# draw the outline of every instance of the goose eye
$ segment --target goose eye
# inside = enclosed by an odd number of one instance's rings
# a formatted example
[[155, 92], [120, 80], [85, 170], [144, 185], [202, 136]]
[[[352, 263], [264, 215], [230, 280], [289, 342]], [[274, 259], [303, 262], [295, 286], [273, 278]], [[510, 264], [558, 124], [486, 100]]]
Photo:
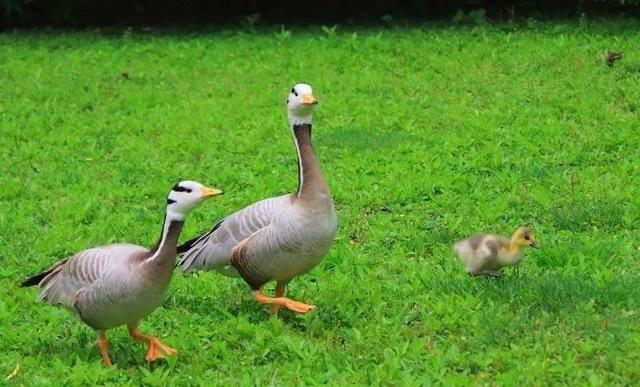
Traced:
[[531, 238], [527, 235], [525, 235], [524, 238], [525, 240], [529, 240]]
[[295, 88], [292, 88], [291, 91], [291, 93], [297, 95], [296, 90], [295, 92]]
[[[184, 190], [188, 193], [191, 193], [192, 191], [192, 189], [188, 188], [187, 188]], [[528, 240], [528, 237], [527, 238]]]

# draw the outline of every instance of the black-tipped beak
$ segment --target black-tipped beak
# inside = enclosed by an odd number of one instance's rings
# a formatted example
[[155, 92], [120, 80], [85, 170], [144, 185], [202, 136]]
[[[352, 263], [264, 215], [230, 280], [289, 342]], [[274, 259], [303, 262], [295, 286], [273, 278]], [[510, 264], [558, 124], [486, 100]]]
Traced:
[[305, 105], [315, 105], [319, 103], [319, 101], [310, 93], [306, 93], [308, 94], [304, 94], [302, 98], [302, 104]]
[[533, 241], [530, 243], [530, 247], [538, 249], [539, 247], [539, 245], [537, 241]]
[[223, 191], [219, 189], [215, 188], [207, 187], [203, 187], [202, 190], [202, 197], [206, 197], [215, 196], [223, 194]]

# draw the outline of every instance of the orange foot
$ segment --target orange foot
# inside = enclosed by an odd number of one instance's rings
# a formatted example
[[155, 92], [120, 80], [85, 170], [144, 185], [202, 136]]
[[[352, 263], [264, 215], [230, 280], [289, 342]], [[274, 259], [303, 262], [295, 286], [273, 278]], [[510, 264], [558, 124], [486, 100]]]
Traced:
[[160, 358], [164, 358], [166, 353], [166, 355], [175, 355], [178, 351], [164, 344], [154, 337], [149, 337], [150, 341], [149, 342], [148, 350], [146, 356], [146, 360], [150, 361], [154, 361]]
[[288, 309], [298, 313], [306, 313], [315, 308], [314, 305], [305, 304], [285, 297], [268, 297], [261, 292], [257, 292], [254, 296], [256, 301], [264, 304], [270, 304], [282, 306]]
[[153, 361], [166, 356], [164, 355], [173, 355], [177, 353], [177, 350], [165, 345], [161, 342], [156, 337], [144, 335], [135, 327], [130, 327], [129, 330], [130, 335], [136, 340], [144, 342], [148, 345], [148, 350], [145, 358], [149, 361]]

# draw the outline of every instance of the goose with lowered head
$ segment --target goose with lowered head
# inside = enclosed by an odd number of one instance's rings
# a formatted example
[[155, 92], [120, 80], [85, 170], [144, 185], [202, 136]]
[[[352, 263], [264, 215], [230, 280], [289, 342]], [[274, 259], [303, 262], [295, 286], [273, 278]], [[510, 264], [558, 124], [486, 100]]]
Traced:
[[22, 283], [23, 287], [38, 285], [41, 289], [36, 301], [45, 300], [71, 310], [78, 318], [96, 331], [100, 350], [105, 364], [112, 365], [108, 350], [108, 343], [104, 331], [126, 324], [133, 339], [146, 343], [148, 347], [146, 359], [152, 361], [165, 356], [162, 353], [175, 354], [176, 350], [167, 346], [154, 337], [142, 334], [138, 328], [139, 321], [148, 315], [159, 306], [166, 296], [175, 263], [178, 238], [188, 213], [205, 199], [223, 193], [218, 189], [205, 187], [199, 183], [191, 181], [181, 181], [173, 187], [168, 196], [165, 216], [160, 237], [156, 244], [150, 249], [133, 244], [119, 243], [84, 250], [66, 259], [57, 262], [44, 272], [28, 279]]
[[[311, 136], [313, 108], [319, 103], [314, 97], [310, 85], [297, 83], [291, 90], [287, 100], [288, 116], [298, 160], [298, 189], [293, 193], [258, 201], [222, 219], [208, 232], [187, 242], [178, 248], [178, 253], [185, 252], [179, 263], [184, 271], [199, 269], [215, 270], [227, 276], [241, 276], [251, 288], [255, 300], [261, 303], [272, 304], [274, 313], [281, 306], [296, 312], [305, 313], [314, 308], [314, 306], [284, 297], [286, 285], [295, 277], [309, 271], [318, 264], [329, 250], [335, 238], [337, 230], [337, 218], [330, 191], [319, 162], [312, 148]], [[263, 293], [262, 286], [271, 281], [276, 281], [275, 297], [268, 297]]]

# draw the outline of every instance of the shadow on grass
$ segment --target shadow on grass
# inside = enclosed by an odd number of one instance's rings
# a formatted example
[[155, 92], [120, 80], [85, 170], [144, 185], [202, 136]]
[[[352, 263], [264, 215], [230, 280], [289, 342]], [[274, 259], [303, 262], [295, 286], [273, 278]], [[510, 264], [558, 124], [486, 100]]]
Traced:
[[[104, 364], [94, 331], [87, 327], [80, 327], [80, 322], [78, 327], [72, 327], [72, 335], [53, 335], [38, 337], [29, 345], [29, 353], [43, 360], [54, 358], [71, 367], [78, 362]], [[164, 359], [152, 362], [148, 362], [145, 357], [147, 347], [143, 343], [133, 340], [128, 334], [125, 326], [107, 330], [107, 337], [109, 341], [109, 354], [112, 361], [115, 366], [122, 369], [141, 366], [156, 368], [168, 362]], [[66, 325], [64, 329], [70, 329]]]
[[[224, 320], [241, 318], [252, 324], [259, 325], [269, 321], [272, 309], [271, 305], [261, 304], [254, 300], [251, 290], [241, 279], [229, 279], [213, 273], [207, 273], [201, 278], [190, 278], [186, 276], [189, 283], [181, 289], [174, 289], [169, 301], [165, 302], [165, 308], [179, 308], [189, 312], [206, 316], [217, 316], [216, 319]], [[277, 317], [282, 323], [294, 329], [304, 323], [300, 319], [301, 315], [281, 307]], [[299, 288], [300, 292], [288, 291], [286, 296], [305, 302], [314, 303], [314, 301], [305, 299], [305, 293], [302, 288], [313, 285], [302, 285], [304, 279], [300, 278], [296, 280], [301, 283]], [[270, 296], [274, 294], [274, 284], [270, 283], [264, 288], [264, 293]], [[308, 292], [307, 298], [312, 292]], [[314, 314], [318, 310], [310, 312]]]
[[496, 303], [511, 304], [514, 309], [521, 309], [525, 308], [535, 315], [542, 312], [554, 314], [560, 311], [568, 312], [579, 310], [582, 305], [593, 304], [596, 310], [619, 309], [632, 309], [637, 307], [637, 302], [640, 298], [640, 289], [637, 285], [640, 279], [636, 276], [624, 275], [608, 278], [595, 274], [583, 276], [574, 274], [546, 271], [536, 275], [520, 274], [510, 272], [503, 277], [498, 279], [483, 277], [469, 277], [462, 275], [452, 278], [436, 277], [432, 279], [432, 286], [430, 291], [437, 294], [452, 294], [464, 295], [471, 293]]
[[[67, 357], [71, 362], [80, 359], [89, 362], [93, 360], [101, 360], [101, 355], [98, 347], [95, 333], [91, 328], [84, 326], [78, 321], [77, 324], [67, 323], [61, 325], [53, 332], [48, 331], [48, 334], [36, 335], [28, 345], [29, 351], [33, 356], [42, 358], [53, 357], [60, 358]], [[117, 347], [113, 343], [109, 342], [111, 347]], [[115, 350], [110, 347], [110, 351]]]

